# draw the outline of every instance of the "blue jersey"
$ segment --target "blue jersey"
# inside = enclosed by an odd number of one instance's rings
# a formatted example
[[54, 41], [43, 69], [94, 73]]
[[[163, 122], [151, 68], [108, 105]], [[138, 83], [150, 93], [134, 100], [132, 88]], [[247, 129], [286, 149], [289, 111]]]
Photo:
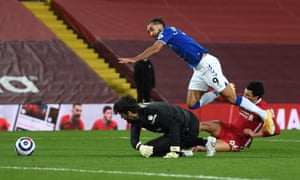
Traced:
[[193, 39], [180, 30], [174, 27], [171, 27], [165, 26], [163, 30], [160, 33], [157, 39], [159, 41], [167, 45], [174, 51], [190, 65], [190, 66], [195, 67], [199, 64], [200, 61], [203, 53], [208, 53], [208, 50], [203, 47]]

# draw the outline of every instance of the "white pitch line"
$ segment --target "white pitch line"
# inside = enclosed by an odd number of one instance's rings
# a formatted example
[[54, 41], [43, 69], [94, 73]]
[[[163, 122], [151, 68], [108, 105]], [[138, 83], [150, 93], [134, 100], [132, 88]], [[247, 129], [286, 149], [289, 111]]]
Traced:
[[286, 139], [261, 139], [261, 141], [265, 141], [278, 142], [293, 143], [299, 143], [300, 141], [300, 140]]
[[70, 172], [85, 173], [104, 174], [114, 174], [129, 175], [148, 176], [167, 177], [181, 178], [194, 179], [204, 179], [223, 180], [267, 180], [265, 179], [255, 179], [243, 178], [223, 177], [212, 176], [198, 175], [177, 174], [175, 174], [157, 173], [143, 172], [134, 172], [116, 171], [96, 170], [76, 169], [62, 168], [58, 168], [44, 167], [46, 168], [38, 167], [28, 167], [8, 166], [0, 166], [0, 169], [5, 169], [22, 170], [26, 170], [43, 171], [47, 171], [66, 172]]

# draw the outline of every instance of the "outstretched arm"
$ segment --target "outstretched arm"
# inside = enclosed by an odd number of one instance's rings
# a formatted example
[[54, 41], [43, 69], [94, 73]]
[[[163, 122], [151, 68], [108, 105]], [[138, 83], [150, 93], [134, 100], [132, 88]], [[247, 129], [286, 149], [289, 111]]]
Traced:
[[263, 127], [256, 133], [252, 131], [253, 130], [247, 128], [245, 129], [244, 130], [244, 134], [251, 137], [267, 137], [271, 136], [280, 135], [281, 132], [280, 127], [276, 121], [274, 121], [275, 125], [275, 133], [271, 135], [271, 133], [270, 135], [266, 129], [265, 125], [263, 125]]
[[148, 58], [157, 53], [161, 50], [164, 45], [162, 42], [158, 41], [156, 41], [153, 45], [144, 50], [143, 52], [132, 58], [118, 58], [119, 62], [119, 63], [124, 64], [130, 63], [134, 63], [143, 59]]
[[245, 130], [244, 128], [244, 134], [253, 138], [256, 137], [263, 137], [263, 129], [259, 130], [261, 131], [255, 132], [250, 129], [246, 128]]

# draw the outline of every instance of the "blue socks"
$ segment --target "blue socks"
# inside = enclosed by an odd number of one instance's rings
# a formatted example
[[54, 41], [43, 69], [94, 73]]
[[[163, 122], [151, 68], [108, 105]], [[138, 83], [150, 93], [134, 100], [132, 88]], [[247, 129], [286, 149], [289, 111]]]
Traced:
[[193, 105], [194, 106], [188, 107], [191, 109], [196, 109], [200, 107], [200, 102], [198, 100], [198, 102]]
[[243, 98], [241, 96], [237, 95], [237, 99], [235, 103], [236, 105], [240, 106]]

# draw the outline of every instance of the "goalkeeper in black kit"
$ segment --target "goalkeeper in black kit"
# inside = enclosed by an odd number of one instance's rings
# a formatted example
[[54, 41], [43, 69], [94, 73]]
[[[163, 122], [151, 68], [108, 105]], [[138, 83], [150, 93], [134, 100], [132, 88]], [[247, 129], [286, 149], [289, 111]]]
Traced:
[[[177, 158], [181, 156], [193, 156], [192, 148], [200, 144], [206, 148], [206, 156], [214, 156], [215, 152], [216, 139], [210, 136], [206, 139], [199, 137], [199, 121], [193, 113], [183, 108], [164, 102], [153, 102], [145, 104], [138, 104], [134, 98], [130, 96], [124, 96], [119, 101], [114, 104], [114, 110], [115, 114], [120, 114], [122, 118], [126, 120], [131, 124], [130, 135], [130, 139], [132, 147], [140, 151], [141, 155], [147, 158], [155, 156], [160, 156], [166, 158]], [[144, 144], [141, 143], [140, 139], [140, 135], [142, 128], [154, 132], [163, 133], [163, 135]]]

